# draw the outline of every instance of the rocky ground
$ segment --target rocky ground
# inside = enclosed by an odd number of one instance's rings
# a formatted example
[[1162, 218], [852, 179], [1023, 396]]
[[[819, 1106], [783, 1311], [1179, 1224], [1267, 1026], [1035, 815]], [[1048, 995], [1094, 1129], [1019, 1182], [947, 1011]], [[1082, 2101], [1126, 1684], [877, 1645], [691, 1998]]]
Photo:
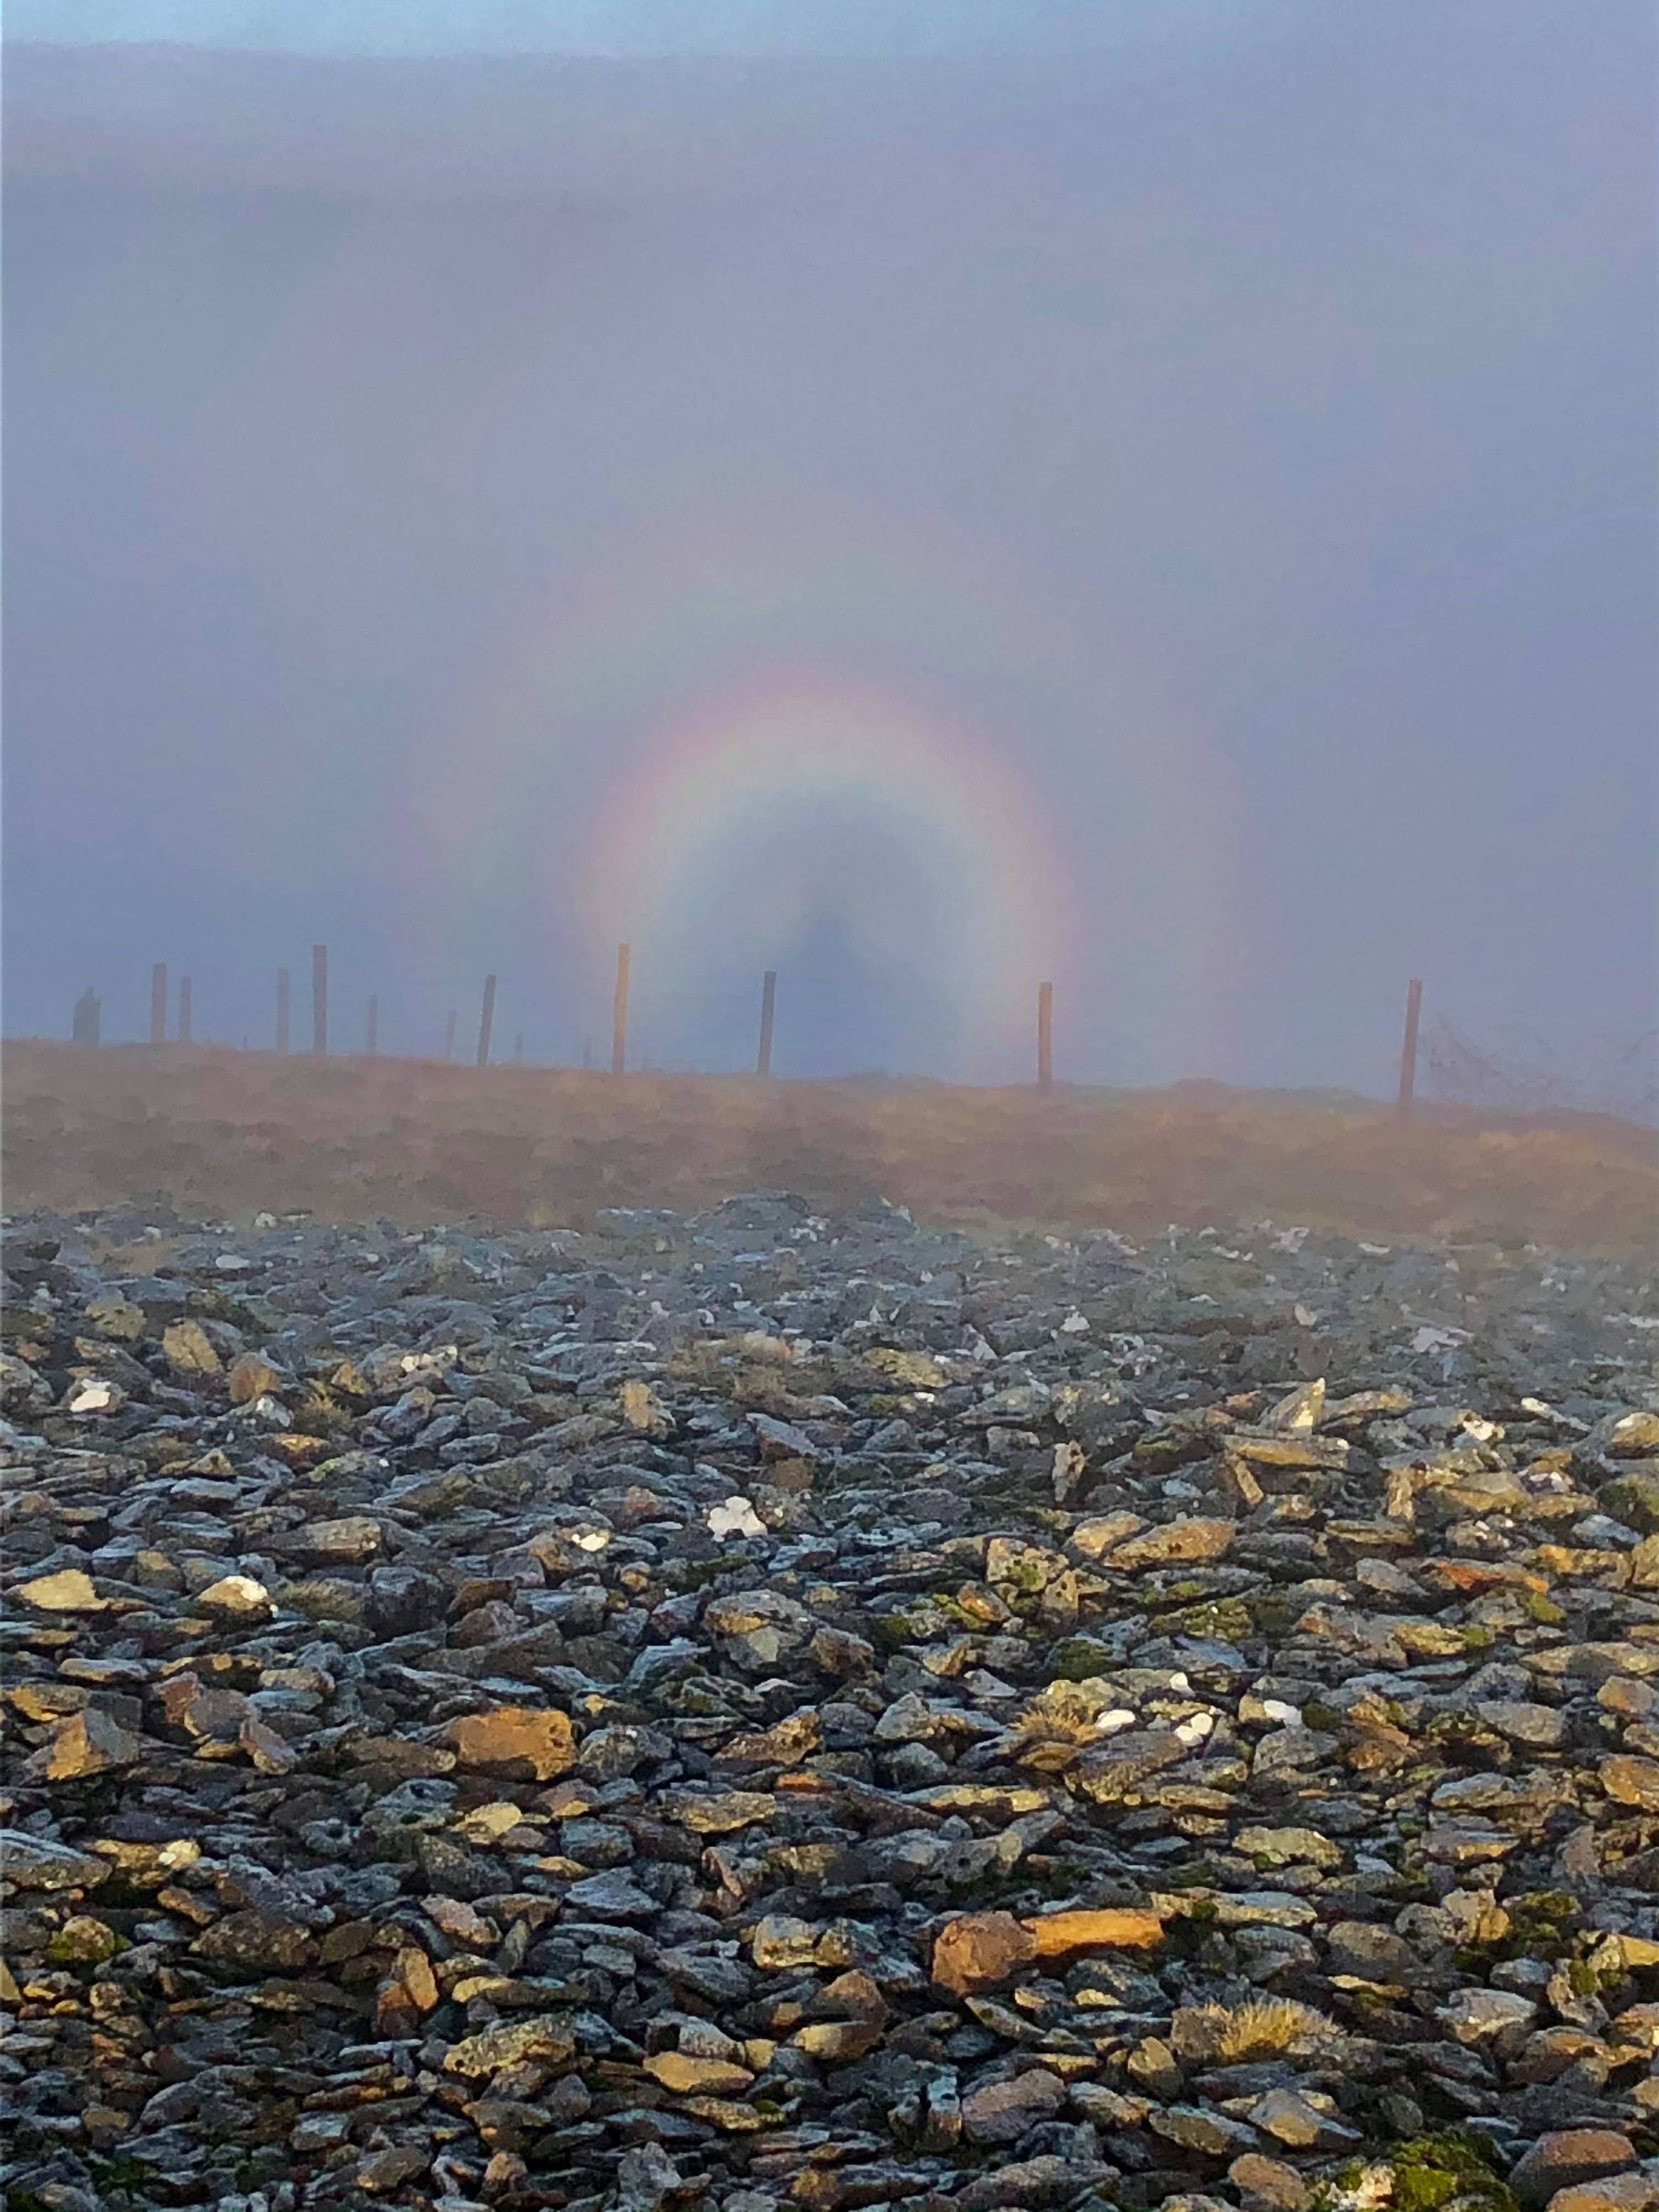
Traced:
[[879, 1206], [834, 1219], [763, 1194], [695, 1217], [612, 1212], [586, 1235], [184, 1224], [161, 1204], [10, 1224], [3, 1386], [8, 1765], [0, 2075], [10, 2207], [562, 2206], [570, 2212], [947, 2212], [1026, 2208], [1645, 2212], [1659, 2196], [1659, 1418], [1653, 1288], [1626, 1265], [1346, 1242], [1286, 1227], [988, 1243], [927, 1231]]

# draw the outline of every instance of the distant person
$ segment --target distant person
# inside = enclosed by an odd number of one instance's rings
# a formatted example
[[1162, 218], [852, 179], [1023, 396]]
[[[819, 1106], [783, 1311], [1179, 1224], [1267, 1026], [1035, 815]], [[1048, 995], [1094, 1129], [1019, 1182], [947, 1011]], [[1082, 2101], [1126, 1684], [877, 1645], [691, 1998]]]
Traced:
[[77, 1044], [97, 1046], [100, 1041], [100, 1001], [89, 984], [74, 1006], [72, 1027], [72, 1041]]

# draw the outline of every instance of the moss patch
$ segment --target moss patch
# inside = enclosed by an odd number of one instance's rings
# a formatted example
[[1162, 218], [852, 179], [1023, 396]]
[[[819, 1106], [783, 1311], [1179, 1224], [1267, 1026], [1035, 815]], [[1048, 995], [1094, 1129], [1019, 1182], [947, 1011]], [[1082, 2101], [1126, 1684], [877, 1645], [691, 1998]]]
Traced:
[[1492, 2148], [1474, 2134], [1452, 2130], [1413, 2139], [1397, 2147], [1389, 2160], [1394, 2176], [1392, 2203], [1395, 2212], [1437, 2212], [1455, 2197], [1480, 2207], [1480, 2212], [1518, 2212], [1515, 2197], [1500, 2175]]
[[1571, 1935], [1582, 1917], [1578, 1901], [1569, 1893], [1538, 1891], [1503, 1900], [1511, 1924], [1498, 1949], [1503, 1957], [1534, 1957], [1553, 1960], [1559, 1959], [1570, 1947]]
[[1250, 1607], [1239, 1598], [1224, 1598], [1191, 1607], [1181, 1612], [1161, 1618], [1158, 1625], [1164, 1630], [1201, 1639], [1220, 1639], [1237, 1645], [1254, 1632], [1255, 1624]]
[[1503, 2179], [1492, 2147], [1474, 2133], [1453, 2129], [1408, 2139], [1379, 2159], [1354, 2158], [1331, 2172], [1314, 2197], [1314, 2212], [1347, 2212], [1357, 2202], [1378, 2203], [1378, 2184], [1384, 2171], [1388, 2178], [1388, 2203], [1394, 2212], [1437, 2212], [1455, 2204], [1468, 2212], [1517, 2212], [1516, 2200]]
[[1103, 1676], [1122, 1662], [1119, 1648], [1083, 1635], [1060, 1639], [1050, 1650], [1048, 1664], [1051, 1675], [1057, 1680], [1081, 1682]]
[[1518, 1594], [1522, 1607], [1530, 1620], [1539, 1626], [1559, 1626], [1565, 1622], [1567, 1616], [1563, 1607], [1541, 1591], [1522, 1590]]
[[1597, 1504], [1605, 1513], [1645, 1534], [1659, 1533], [1659, 1475], [1638, 1473], [1619, 1477], [1603, 1486], [1597, 1494]]

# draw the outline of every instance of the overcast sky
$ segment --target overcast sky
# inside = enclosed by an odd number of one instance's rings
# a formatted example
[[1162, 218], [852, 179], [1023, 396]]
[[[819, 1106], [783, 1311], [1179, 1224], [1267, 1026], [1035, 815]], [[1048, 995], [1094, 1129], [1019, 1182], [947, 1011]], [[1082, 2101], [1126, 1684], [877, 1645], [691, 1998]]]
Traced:
[[81, 43], [175, 42], [224, 50], [409, 56], [545, 53], [616, 57], [803, 55], [895, 58], [1121, 51], [1176, 40], [1211, 39], [1271, 14], [1264, 0], [11, 0], [9, 27], [13, 39]]
[[[273, 974], [330, 942], [342, 1043], [377, 990], [385, 1048], [427, 1050], [498, 970], [497, 1044], [567, 1060], [605, 1036], [614, 936], [635, 939], [640, 1051], [666, 1062], [740, 1065], [763, 965], [780, 969], [778, 1066], [1020, 1074], [1029, 1042], [1006, 1018], [1052, 973], [1061, 1073], [1388, 1087], [1407, 976], [1425, 977], [1428, 1012], [1479, 1036], [1528, 1028], [1570, 1056], [1604, 1056], [1656, 1022], [1656, 322], [1650, 11], [1618, 1], [1080, 6], [222, 6], [191, 0], [11, 0], [6, 81], [6, 1030], [60, 1034], [88, 981], [116, 1037], [143, 1029], [152, 959], [194, 975], [198, 1034], [267, 1042]], [[867, 787], [822, 797], [806, 731], [854, 726]]]

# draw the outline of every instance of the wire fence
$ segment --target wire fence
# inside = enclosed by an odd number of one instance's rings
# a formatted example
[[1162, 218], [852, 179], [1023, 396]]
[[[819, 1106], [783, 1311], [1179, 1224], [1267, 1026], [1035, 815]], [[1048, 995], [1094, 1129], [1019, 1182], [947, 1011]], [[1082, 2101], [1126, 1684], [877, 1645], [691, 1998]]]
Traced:
[[[281, 971], [263, 1018], [246, 1003], [246, 985], [222, 977], [204, 1000], [191, 978], [157, 964], [151, 979], [149, 1035], [151, 1043], [192, 1042], [351, 1057], [364, 1054], [495, 1065], [510, 1063], [693, 1075], [731, 1072], [730, 1059], [662, 1058], [628, 1048], [629, 959], [623, 948], [610, 1019], [574, 1023], [550, 1018], [534, 986], [518, 987], [511, 976], [463, 977], [400, 978], [389, 996], [330, 988], [325, 951], [321, 962]], [[1473, 1034], [1439, 1014], [1419, 1029], [1423, 986], [1414, 981], [1407, 999], [1399, 1110], [1408, 1114], [1413, 1096], [1500, 1115], [1602, 1114], [1659, 1127], [1659, 1025], [1626, 1041], [1566, 1049], [1533, 1030], [1513, 1026]], [[1054, 1082], [1054, 1000], [1050, 984], [1034, 990], [1035, 1075], [1042, 1089]], [[776, 977], [757, 978], [757, 1073], [769, 1073]], [[73, 1009], [71, 1035], [80, 1043], [110, 1042], [98, 995], [89, 988]], [[247, 1021], [223, 1018], [238, 1000]]]
[[1659, 1123], [1659, 1027], [1623, 1044], [1569, 1054], [1528, 1030], [1502, 1030], [1477, 1042], [1440, 1017], [1427, 1033], [1422, 1054], [1427, 1093], [1438, 1100], [1501, 1112], [1537, 1115], [1571, 1112], [1601, 1113], [1650, 1124]]

